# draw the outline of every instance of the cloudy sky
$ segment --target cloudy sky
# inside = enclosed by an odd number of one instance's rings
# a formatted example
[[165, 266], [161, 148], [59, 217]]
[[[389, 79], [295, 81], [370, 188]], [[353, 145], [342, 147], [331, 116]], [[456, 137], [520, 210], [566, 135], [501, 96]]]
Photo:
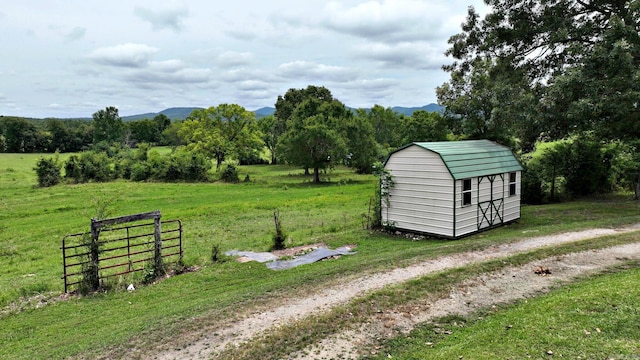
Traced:
[[160, 111], [168, 107], [191, 106], [207, 107], [225, 103], [237, 103], [250, 110], [273, 105], [278, 97], [291, 88], [304, 88], [309, 85], [326, 86], [335, 97], [350, 107], [393, 106], [420, 106], [436, 102], [435, 88], [448, 80], [448, 74], [441, 70], [442, 65], [451, 61], [444, 56], [448, 38], [458, 32], [470, 5], [483, 12], [482, 0], [374, 0], [356, 1], [282, 0], [260, 1], [247, 0], [225, 1], [196, 0], [170, 1], [0, 0], [0, 115], [39, 117], [86, 117], [107, 106], [117, 106], [121, 116]]

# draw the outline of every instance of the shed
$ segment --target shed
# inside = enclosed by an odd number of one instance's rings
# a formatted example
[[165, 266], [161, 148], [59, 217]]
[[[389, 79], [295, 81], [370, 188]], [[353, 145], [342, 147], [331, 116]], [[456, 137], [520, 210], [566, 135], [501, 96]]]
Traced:
[[381, 216], [383, 224], [402, 230], [454, 239], [511, 222], [520, 218], [521, 195], [521, 179], [522, 167], [509, 148], [487, 140], [469, 140], [446, 142], [413, 142], [391, 153], [383, 166], [391, 173], [393, 186], [381, 190], [388, 193], [388, 198], [384, 193], [381, 205]]

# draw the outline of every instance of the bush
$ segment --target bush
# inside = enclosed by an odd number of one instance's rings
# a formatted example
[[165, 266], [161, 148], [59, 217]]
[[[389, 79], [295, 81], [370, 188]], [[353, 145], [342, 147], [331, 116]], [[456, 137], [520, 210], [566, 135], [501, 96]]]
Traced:
[[221, 180], [225, 182], [234, 182], [234, 183], [239, 181], [239, 176], [237, 168], [235, 164], [233, 163], [225, 163], [222, 170], [221, 175]]
[[130, 179], [133, 181], [143, 181], [148, 180], [151, 176], [151, 170], [148, 163], [146, 162], [139, 162], [134, 164], [131, 168], [131, 170]]
[[65, 178], [73, 179], [77, 183], [83, 183], [91, 180], [101, 182], [105, 182], [113, 179], [114, 175], [111, 169], [111, 161], [107, 154], [103, 152], [98, 153], [94, 152], [86, 152], [79, 156], [72, 155], [65, 164]]
[[49, 158], [40, 158], [37, 163], [34, 169], [37, 175], [39, 187], [48, 187], [53, 186], [58, 184], [62, 178], [61, 173], [61, 164], [59, 164], [57, 154], [55, 157]]

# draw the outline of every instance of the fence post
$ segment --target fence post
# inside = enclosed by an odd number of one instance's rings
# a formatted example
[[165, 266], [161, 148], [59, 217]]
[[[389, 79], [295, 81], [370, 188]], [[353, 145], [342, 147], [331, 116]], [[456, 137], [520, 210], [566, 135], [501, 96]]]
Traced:
[[90, 260], [89, 269], [87, 269], [88, 280], [88, 284], [92, 290], [98, 290], [100, 286], [99, 277], [99, 240], [100, 226], [96, 223], [99, 221], [93, 218], [91, 220], [91, 239], [89, 245]]
[[159, 210], [154, 217], [154, 244], [155, 248], [154, 257], [154, 275], [159, 276], [164, 275], [164, 269], [162, 257], [162, 250], [161, 227], [161, 216]]

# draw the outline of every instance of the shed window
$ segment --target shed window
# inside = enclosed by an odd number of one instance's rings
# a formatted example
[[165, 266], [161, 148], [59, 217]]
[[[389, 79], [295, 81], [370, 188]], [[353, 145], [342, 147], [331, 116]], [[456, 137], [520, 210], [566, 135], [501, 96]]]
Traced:
[[509, 196], [515, 196], [516, 194], [516, 178], [517, 180], [516, 172], [513, 172], [509, 173]]
[[471, 193], [471, 179], [464, 179], [463, 181], [462, 194], [462, 206], [466, 206], [471, 205], [472, 194]]

